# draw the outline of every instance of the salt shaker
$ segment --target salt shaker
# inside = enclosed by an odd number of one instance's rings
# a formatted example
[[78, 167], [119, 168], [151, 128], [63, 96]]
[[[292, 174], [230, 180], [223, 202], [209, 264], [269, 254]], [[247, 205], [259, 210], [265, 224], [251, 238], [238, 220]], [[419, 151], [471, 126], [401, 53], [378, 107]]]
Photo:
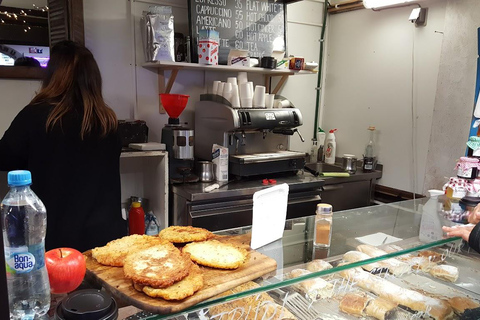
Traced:
[[330, 247], [332, 228], [332, 223], [333, 209], [332, 205], [324, 203], [318, 203], [317, 206], [315, 219], [314, 240], [314, 246], [323, 247]]

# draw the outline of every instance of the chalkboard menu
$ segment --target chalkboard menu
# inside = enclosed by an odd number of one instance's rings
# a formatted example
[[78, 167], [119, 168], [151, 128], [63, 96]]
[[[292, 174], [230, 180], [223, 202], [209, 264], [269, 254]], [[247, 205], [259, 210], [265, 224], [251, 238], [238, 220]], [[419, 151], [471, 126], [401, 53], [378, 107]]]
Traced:
[[219, 47], [219, 64], [226, 64], [230, 49], [248, 50], [250, 57], [270, 56], [273, 51], [286, 51], [286, 7], [284, 3], [271, 0], [189, 0], [190, 35], [192, 40], [192, 61], [196, 63], [197, 53], [197, 45], [199, 30], [207, 29], [219, 31], [220, 40]]

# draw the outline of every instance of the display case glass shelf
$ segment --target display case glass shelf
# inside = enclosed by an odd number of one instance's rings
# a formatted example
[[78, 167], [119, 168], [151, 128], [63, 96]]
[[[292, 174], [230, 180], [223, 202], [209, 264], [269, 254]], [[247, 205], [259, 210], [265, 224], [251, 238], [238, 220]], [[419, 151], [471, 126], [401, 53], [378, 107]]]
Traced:
[[[480, 278], [478, 274], [480, 255], [470, 250], [460, 238], [442, 238], [441, 225], [453, 225], [441, 212], [426, 214], [423, 209], [428, 198], [334, 212], [331, 248], [320, 248], [313, 245], [314, 216], [287, 220], [282, 238], [255, 251], [275, 260], [278, 268], [235, 288], [229, 288], [226, 292], [174, 313], [152, 314], [148, 307], [137, 309], [136, 319], [236, 319], [233, 312], [245, 314], [255, 311], [256, 317], [238, 317], [238, 319], [262, 319], [262, 315], [269, 314], [268, 319], [276, 319], [273, 315], [287, 312], [283, 316], [292, 314], [297, 319], [359, 319], [350, 313], [345, 312], [345, 301], [349, 298], [363, 299], [365, 303], [359, 312], [367, 319], [375, 319], [366, 306], [381, 302], [391, 319], [408, 319], [431, 316], [436, 319], [459, 319], [463, 315], [473, 312], [480, 306]], [[251, 227], [245, 227], [218, 232], [218, 236], [235, 237], [243, 243], [249, 243]], [[320, 260], [328, 263], [333, 267], [322, 271], [304, 271], [314, 266], [311, 262]], [[366, 260], [358, 261], [351, 260], [346, 253], [361, 250], [368, 256]], [[377, 256], [364, 248], [384, 250]], [[468, 305], [468, 310], [458, 309], [458, 302]], [[447, 270], [452, 277], [440, 275], [440, 270]], [[328, 282], [326, 288], [317, 285]], [[293, 278], [299, 272], [304, 275]]]

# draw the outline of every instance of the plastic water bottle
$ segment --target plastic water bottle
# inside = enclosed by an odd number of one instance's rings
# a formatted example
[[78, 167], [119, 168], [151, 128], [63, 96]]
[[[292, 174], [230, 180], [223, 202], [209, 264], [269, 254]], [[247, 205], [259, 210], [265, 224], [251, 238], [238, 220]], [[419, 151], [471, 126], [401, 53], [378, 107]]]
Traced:
[[50, 289], [48, 276], [45, 264], [45, 255], [46, 213], [45, 207], [41, 201], [30, 188], [32, 181], [30, 172], [22, 170], [8, 172], [8, 183], [10, 190], [1, 203], [1, 221], [4, 243], [7, 278], [8, 295], [10, 314], [10, 319], [17, 319], [24, 320], [37, 319], [48, 312], [50, 305]]

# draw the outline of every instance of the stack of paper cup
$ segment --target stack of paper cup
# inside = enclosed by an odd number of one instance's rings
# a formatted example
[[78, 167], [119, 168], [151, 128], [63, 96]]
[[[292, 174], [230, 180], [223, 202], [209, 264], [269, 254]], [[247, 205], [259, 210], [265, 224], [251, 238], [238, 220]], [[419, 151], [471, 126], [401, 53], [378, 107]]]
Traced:
[[253, 96], [252, 95], [252, 91], [250, 90], [250, 86], [248, 82], [244, 82], [239, 85], [240, 91], [240, 97], [241, 107], [244, 108], [252, 108], [252, 100]]
[[212, 89], [210, 93], [215, 94], [217, 94], [218, 90], [219, 83], [222, 81], [213, 81]]
[[255, 89], [253, 97], [253, 107], [256, 108], [265, 108], [265, 87], [263, 86], [258, 85], [254, 87], [256, 88]]
[[217, 93], [215, 94], [222, 96], [223, 96], [223, 92], [225, 83], [224, 82], [220, 82], [218, 85], [217, 89]]
[[268, 109], [272, 109], [274, 105], [274, 99], [275, 95], [274, 94], [270, 94], [266, 93], [265, 96], [265, 107]]
[[247, 72], [239, 72], [238, 75], [237, 80], [238, 78], [238, 85], [241, 85], [243, 83], [248, 82]]
[[233, 94], [233, 91], [232, 84], [228, 82], [223, 84], [225, 85], [224, 86], [222, 95], [227, 101], [231, 102]]
[[230, 101], [232, 105], [233, 108], [239, 108], [241, 107], [240, 100], [238, 85], [234, 84], [236, 85], [232, 85], [232, 100]]

